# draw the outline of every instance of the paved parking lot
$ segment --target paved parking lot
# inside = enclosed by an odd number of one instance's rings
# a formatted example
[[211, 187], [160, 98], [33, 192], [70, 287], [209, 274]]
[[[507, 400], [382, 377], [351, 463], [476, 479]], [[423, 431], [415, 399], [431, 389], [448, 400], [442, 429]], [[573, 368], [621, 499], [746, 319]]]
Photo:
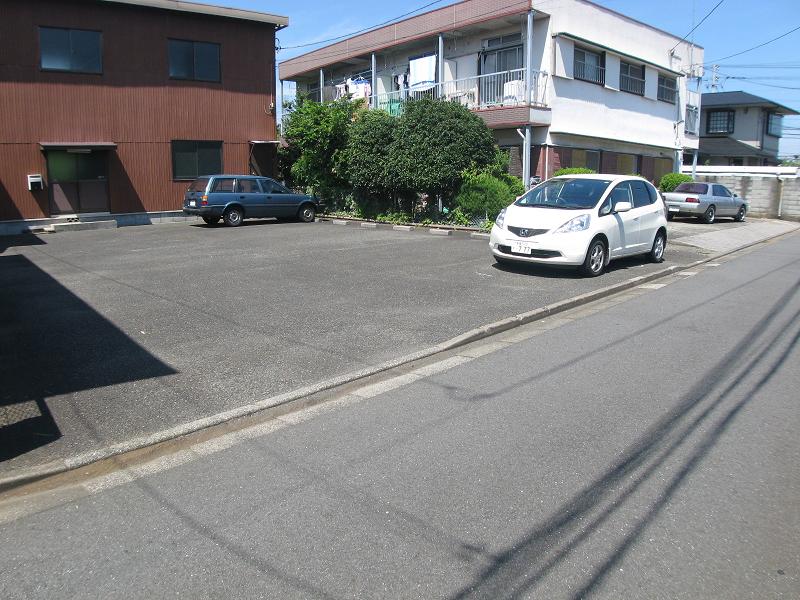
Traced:
[[[603, 277], [585, 280], [574, 272], [539, 268], [508, 269], [495, 267], [485, 242], [462, 235], [437, 237], [424, 230], [404, 232], [322, 222], [302, 224], [263, 221], [233, 229], [184, 223], [0, 239], [0, 313], [2, 320], [0, 372], [5, 383], [0, 404], [0, 428], [5, 430], [0, 466], [2, 474], [144, 435], [368, 366], [442, 342], [475, 327], [642, 274], [658, 267], [638, 258], [615, 262]], [[700, 249], [677, 245], [668, 247], [667, 263], [688, 263], [704, 255]], [[10, 447], [9, 438], [23, 441]]]

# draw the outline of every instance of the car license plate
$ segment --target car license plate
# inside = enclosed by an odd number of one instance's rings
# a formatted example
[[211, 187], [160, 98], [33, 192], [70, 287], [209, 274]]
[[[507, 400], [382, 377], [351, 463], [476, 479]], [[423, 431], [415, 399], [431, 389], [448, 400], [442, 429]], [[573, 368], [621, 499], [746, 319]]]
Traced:
[[668, 208], [669, 212], [679, 212], [679, 208], [674, 206], [669, 206]]
[[191, 207], [195, 207], [196, 205], [196, 201], [194, 200], [190, 200], [189, 202], [189, 206]]
[[531, 254], [532, 249], [530, 244], [517, 242], [511, 242], [511, 250], [513, 253], [524, 254]]

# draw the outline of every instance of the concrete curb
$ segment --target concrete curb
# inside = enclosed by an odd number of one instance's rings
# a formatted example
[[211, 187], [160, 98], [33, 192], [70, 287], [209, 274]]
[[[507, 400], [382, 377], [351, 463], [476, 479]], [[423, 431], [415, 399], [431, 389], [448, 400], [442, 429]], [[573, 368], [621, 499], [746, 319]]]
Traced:
[[366, 368], [333, 378], [327, 381], [289, 391], [257, 402], [148, 435], [65, 459], [26, 469], [15, 475], [0, 479], [0, 493], [97, 462], [190, 434], [240, 418], [278, 407], [288, 408], [292, 404], [312, 395], [363, 379], [485, 338], [589, 303], [652, 281], [711, 262], [735, 253], [798, 232], [794, 230], [773, 236], [684, 265], [667, 267], [646, 275], [640, 276], [590, 292], [480, 326], [434, 346]]
[[346, 225], [350, 223], [365, 228], [372, 228], [387, 229], [407, 232], [415, 230], [423, 231], [427, 229], [431, 234], [436, 235], [449, 236], [453, 235], [474, 238], [488, 239], [489, 235], [479, 228], [440, 224], [423, 225], [419, 224], [401, 225], [397, 225], [390, 223], [347, 217], [333, 217], [324, 215], [317, 218], [318, 222], [326, 222], [338, 225]]

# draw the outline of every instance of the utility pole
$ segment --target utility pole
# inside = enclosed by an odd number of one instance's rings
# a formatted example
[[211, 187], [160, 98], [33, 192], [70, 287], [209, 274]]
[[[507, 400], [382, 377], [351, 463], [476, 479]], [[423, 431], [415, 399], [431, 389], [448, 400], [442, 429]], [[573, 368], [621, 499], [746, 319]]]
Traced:
[[713, 93], [716, 93], [718, 90], [720, 78], [719, 75], [719, 65], [717, 64], [712, 65], [712, 70], [711, 89]]

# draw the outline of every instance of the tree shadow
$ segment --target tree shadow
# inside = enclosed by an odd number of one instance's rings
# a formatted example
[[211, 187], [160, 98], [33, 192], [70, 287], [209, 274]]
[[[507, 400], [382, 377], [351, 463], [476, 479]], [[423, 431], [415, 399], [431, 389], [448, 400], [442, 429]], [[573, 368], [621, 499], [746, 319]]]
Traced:
[[4, 381], [0, 393], [0, 461], [8, 460], [58, 439], [62, 434], [45, 399], [50, 397], [127, 382], [175, 374], [175, 370], [153, 356], [85, 302], [22, 255], [0, 256], [0, 276], [4, 282], [0, 289], [0, 380]]

